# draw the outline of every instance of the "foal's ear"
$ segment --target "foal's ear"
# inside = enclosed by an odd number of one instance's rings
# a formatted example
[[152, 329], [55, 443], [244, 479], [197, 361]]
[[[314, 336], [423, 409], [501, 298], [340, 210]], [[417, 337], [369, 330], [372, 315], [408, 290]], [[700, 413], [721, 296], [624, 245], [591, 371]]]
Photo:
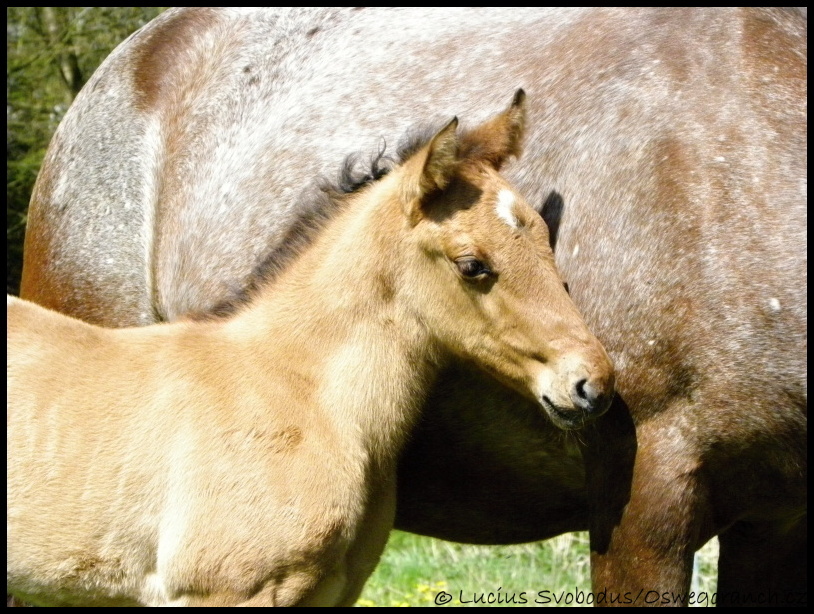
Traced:
[[490, 163], [498, 171], [504, 162], [511, 156], [519, 157], [522, 151], [522, 142], [525, 130], [526, 116], [525, 104], [526, 94], [522, 88], [516, 91], [512, 103], [506, 111], [461, 136], [461, 158], [480, 160]]
[[404, 210], [413, 225], [417, 224], [423, 216], [422, 206], [426, 196], [446, 187], [456, 170], [458, 158], [457, 117], [455, 117], [429, 141], [429, 143], [412, 156], [404, 165], [405, 176], [401, 187], [401, 198]]

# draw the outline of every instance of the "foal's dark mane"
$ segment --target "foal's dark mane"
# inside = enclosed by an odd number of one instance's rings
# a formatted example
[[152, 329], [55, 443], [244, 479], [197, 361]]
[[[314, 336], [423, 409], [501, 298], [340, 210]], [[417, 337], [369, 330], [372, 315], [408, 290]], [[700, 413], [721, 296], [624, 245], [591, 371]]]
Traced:
[[385, 155], [386, 143], [382, 139], [378, 152], [371, 156], [367, 165], [361, 162], [362, 156], [359, 152], [348, 155], [343, 162], [336, 182], [322, 180], [319, 184], [314, 197], [299, 207], [297, 218], [278, 244], [256, 266], [246, 280], [243, 289], [212, 307], [208, 312], [189, 315], [193, 320], [204, 320], [228, 317], [250, 302], [259, 289], [272, 283], [285, 268], [314, 241], [321, 231], [344, 207], [349, 200], [347, 196], [357, 192], [388, 174], [393, 168], [404, 163], [425, 145], [437, 132], [437, 126], [423, 125], [409, 131], [398, 145], [395, 157]]

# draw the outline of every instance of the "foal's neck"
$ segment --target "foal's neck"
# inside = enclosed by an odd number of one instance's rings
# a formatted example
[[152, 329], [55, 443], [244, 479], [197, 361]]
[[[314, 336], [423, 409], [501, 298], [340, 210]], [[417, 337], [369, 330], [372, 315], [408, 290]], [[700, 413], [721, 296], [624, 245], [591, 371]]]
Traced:
[[407, 258], [402, 246], [408, 228], [395, 204], [373, 196], [383, 187], [374, 183], [366, 199], [361, 194], [323, 230], [312, 246], [300, 255], [273, 285], [263, 290], [246, 312], [238, 316], [233, 324], [268, 346], [269, 369], [279, 365], [305, 376], [315, 389], [305, 410], [322, 412], [343, 438], [358, 439], [370, 459], [388, 466], [399, 452], [405, 436], [416, 418], [437, 368], [437, 353], [430, 334], [404, 302], [403, 273]]

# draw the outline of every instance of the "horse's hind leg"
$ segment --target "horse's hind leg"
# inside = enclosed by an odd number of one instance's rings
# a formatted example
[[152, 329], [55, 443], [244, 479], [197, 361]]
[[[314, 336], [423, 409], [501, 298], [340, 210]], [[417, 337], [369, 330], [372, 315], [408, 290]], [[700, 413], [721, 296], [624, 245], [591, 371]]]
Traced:
[[738, 522], [719, 536], [720, 548], [718, 590], [718, 605], [735, 606], [805, 606], [807, 601], [807, 515], [792, 524], [763, 522]]

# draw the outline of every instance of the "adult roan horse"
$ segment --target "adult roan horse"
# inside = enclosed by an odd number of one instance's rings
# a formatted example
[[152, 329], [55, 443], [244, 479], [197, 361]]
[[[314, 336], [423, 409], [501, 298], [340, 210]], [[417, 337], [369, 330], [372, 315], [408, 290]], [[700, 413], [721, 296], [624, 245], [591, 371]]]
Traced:
[[400, 466], [396, 527], [461, 541], [496, 543], [546, 538], [564, 531], [591, 528], [593, 586], [610, 598], [677, 604], [688, 589], [693, 551], [717, 534], [720, 540], [718, 603], [797, 600], [806, 587], [806, 311], [807, 20], [798, 12], [770, 9], [538, 9], [384, 10], [368, 8], [291, 10], [170, 10], [122, 44], [90, 80], [56, 133], [32, 197], [22, 287], [24, 297], [92, 322], [120, 326], [175, 319], [191, 311], [206, 312], [251, 281], [251, 271], [277, 247], [302, 212], [292, 205], [306, 178], [331, 171], [347, 152], [371, 147], [382, 133], [389, 140], [432, 112], [473, 118], [518, 85], [530, 92], [530, 131], [523, 159], [508, 175], [533, 205], [553, 204], [557, 260], [575, 302], [616, 363], [618, 396], [610, 411], [576, 438], [565, 437], [519, 396], [458, 363], [439, 379]]
[[470, 360], [562, 419], [576, 421], [608, 409], [614, 372], [605, 351], [585, 325], [557, 275], [544, 221], [496, 172], [505, 160], [519, 151], [524, 122], [522, 89], [507, 112], [457, 139], [457, 118], [391, 172], [350, 194], [320, 235], [233, 317], [215, 322], [184, 322], [121, 330], [100, 328], [10, 297], [8, 308], [8, 581], [11, 592], [43, 604], [352, 605], [378, 560], [394, 520], [396, 461], [444, 354]]

